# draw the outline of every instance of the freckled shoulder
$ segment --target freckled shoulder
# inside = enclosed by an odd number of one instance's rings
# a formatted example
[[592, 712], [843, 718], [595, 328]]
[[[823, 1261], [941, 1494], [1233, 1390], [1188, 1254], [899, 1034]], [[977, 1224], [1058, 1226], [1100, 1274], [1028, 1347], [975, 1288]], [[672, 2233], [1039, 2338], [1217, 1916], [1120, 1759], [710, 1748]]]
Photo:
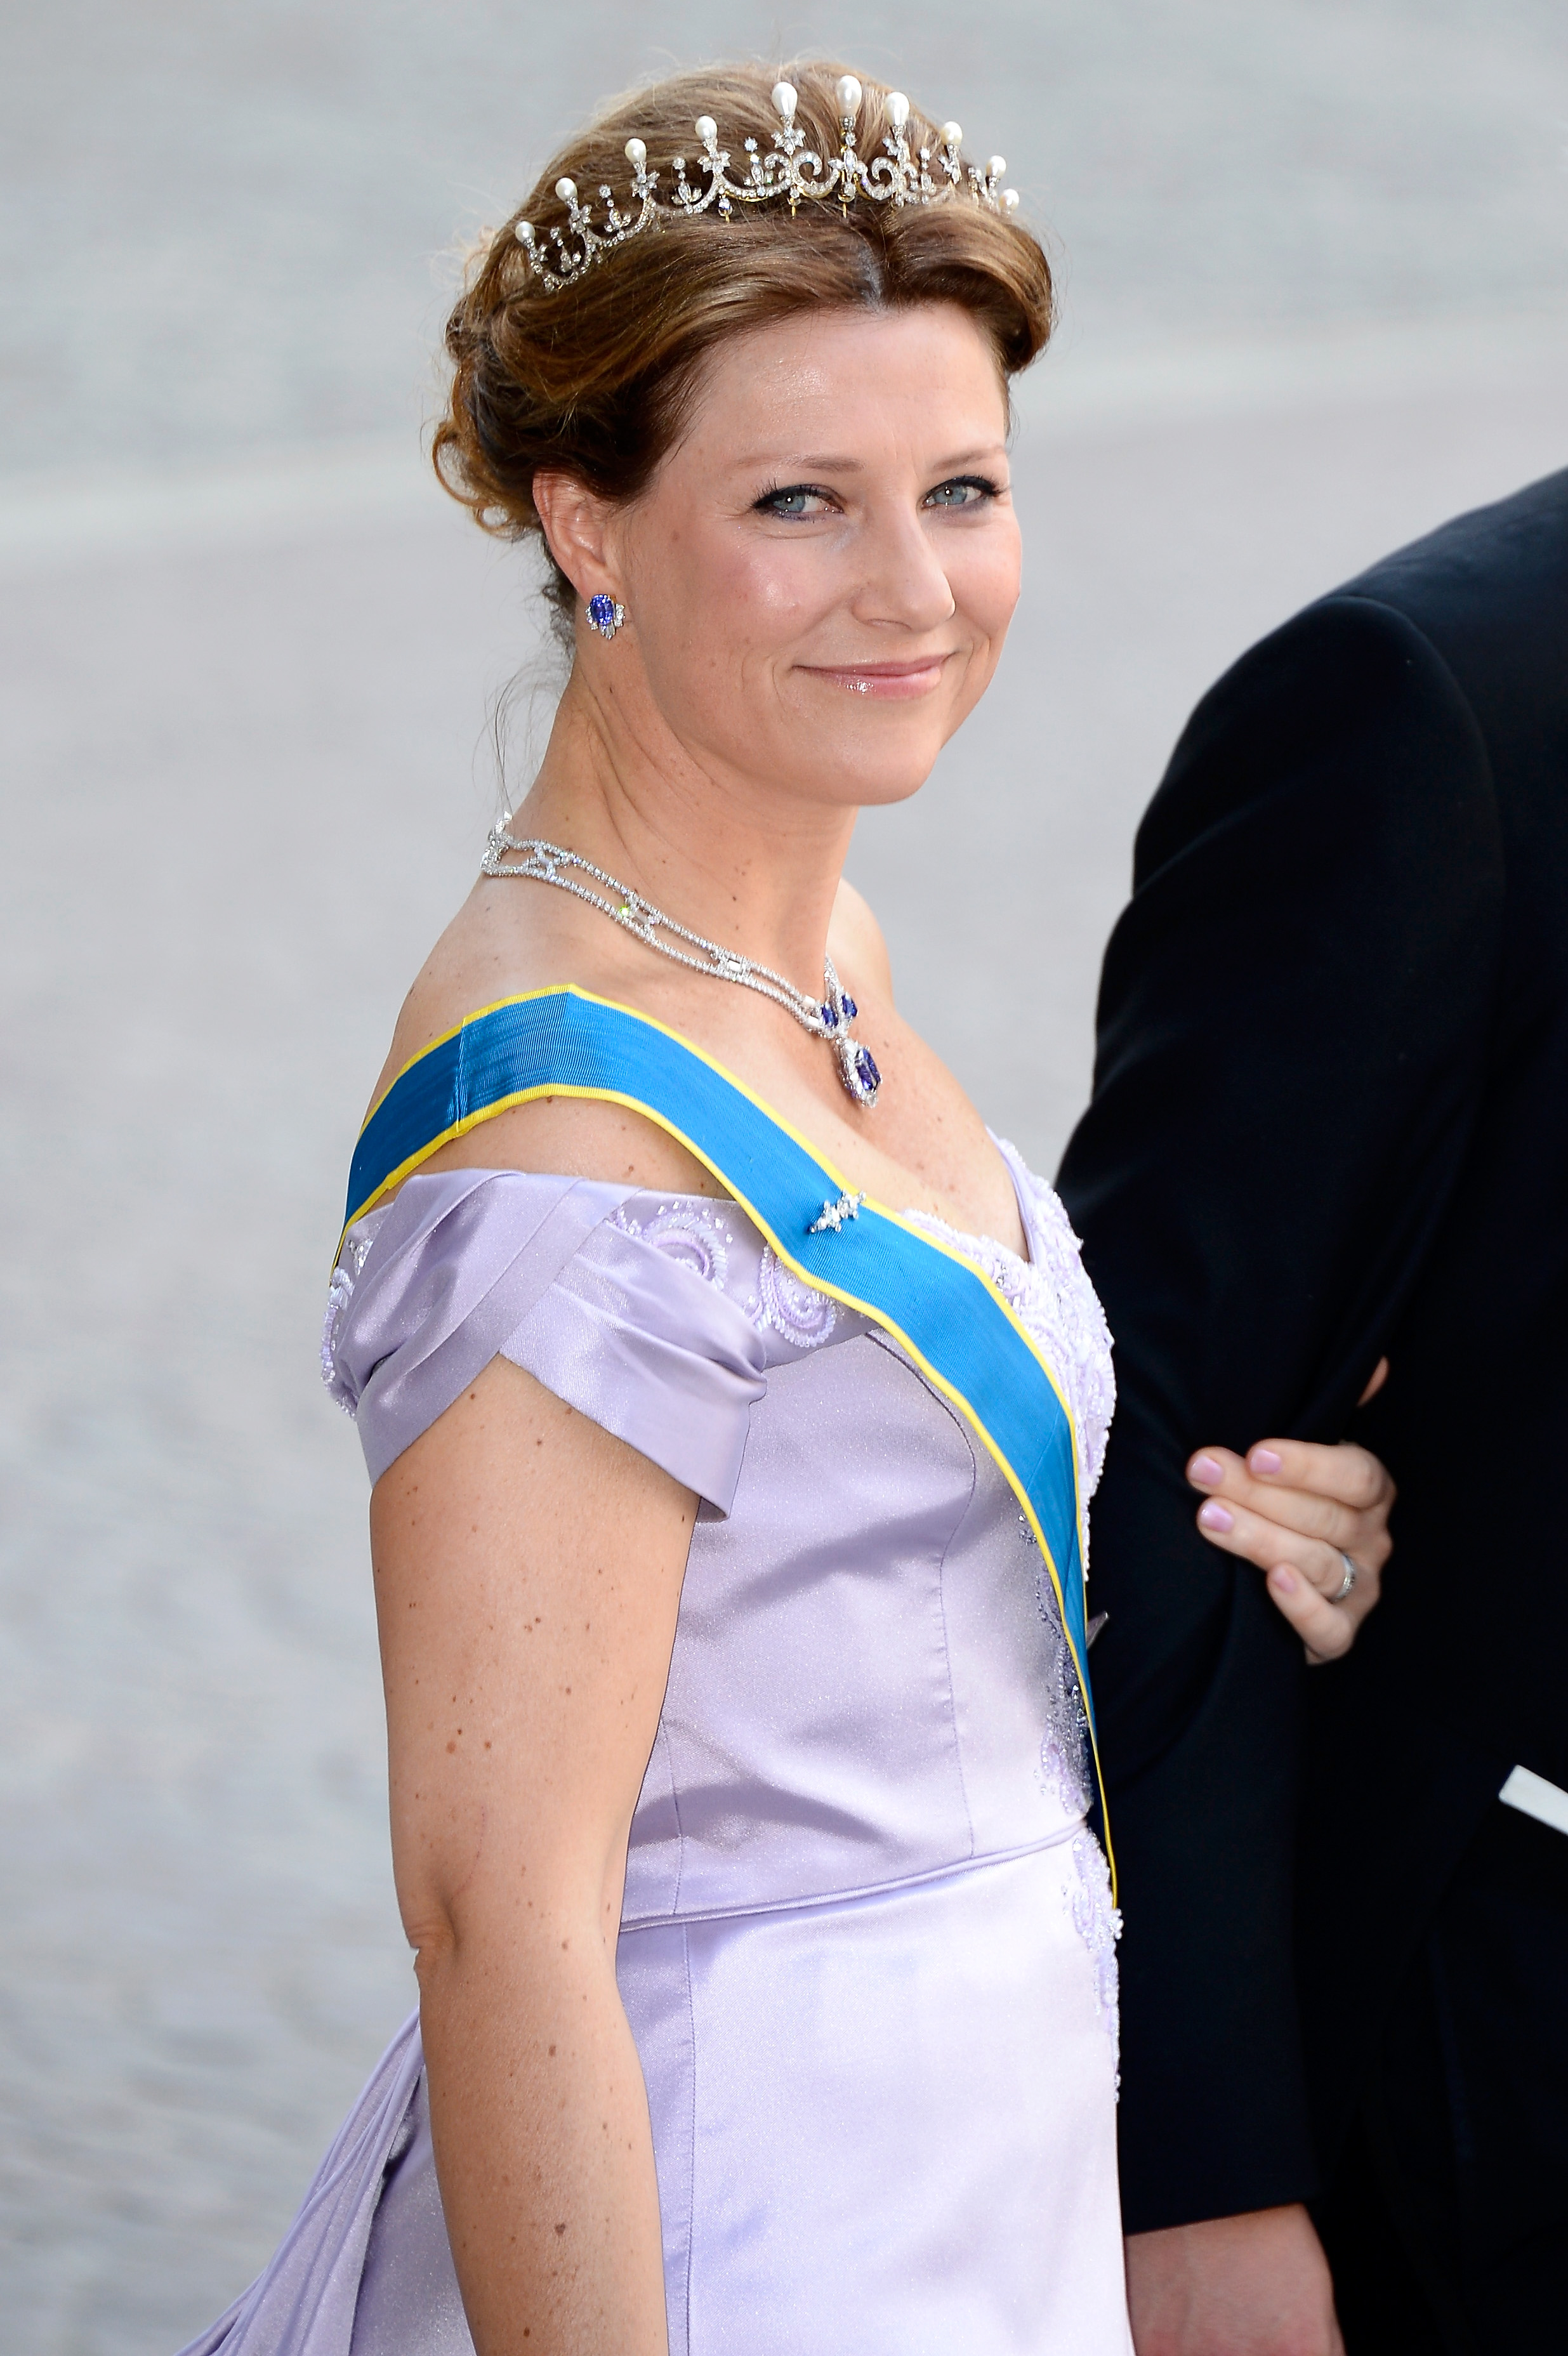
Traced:
[[480, 895], [476, 888], [444, 930], [408, 991], [399, 1012], [388, 1055], [373, 1088], [370, 1110], [373, 1109], [404, 1067], [430, 1045], [456, 1028], [466, 1015], [506, 992], [492, 984], [503, 967], [493, 954], [487, 958]]
[[[479, 884], [437, 941], [403, 1001], [387, 1058], [371, 1098], [372, 1109], [409, 1062], [480, 1008], [569, 976], [588, 989], [605, 986], [599, 972], [581, 973], [581, 945], [555, 938], [551, 909], [534, 905], [526, 927], [510, 921], [517, 901]], [[652, 1190], [717, 1196], [725, 1192], [703, 1165], [658, 1125], [618, 1104], [562, 1097], [544, 1098], [501, 1112], [441, 1149], [422, 1166], [431, 1172], [446, 1167], [511, 1169], [604, 1180]]]

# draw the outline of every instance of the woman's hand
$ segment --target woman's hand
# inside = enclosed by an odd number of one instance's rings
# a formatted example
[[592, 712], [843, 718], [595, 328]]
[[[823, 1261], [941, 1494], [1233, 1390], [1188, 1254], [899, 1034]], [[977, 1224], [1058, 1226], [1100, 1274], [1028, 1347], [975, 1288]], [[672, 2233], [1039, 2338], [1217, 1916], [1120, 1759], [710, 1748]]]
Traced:
[[[1381, 1569], [1392, 1549], [1387, 1524], [1397, 1492], [1380, 1460], [1351, 1441], [1330, 1446], [1285, 1440], [1267, 1440], [1255, 1444], [1244, 1459], [1223, 1448], [1204, 1448], [1187, 1462], [1187, 1478], [1207, 1496], [1196, 1518], [1208, 1541], [1263, 1569], [1272, 1599], [1303, 1640], [1309, 1662], [1316, 1665], [1344, 1655], [1354, 1642], [1359, 1624], [1379, 1601]], [[1389, 1369], [1384, 1359], [1363, 1394], [1363, 1403], [1380, 1387]], [[1342, 1595], [1348, 1559], [1356, 1570], [1350, 1592]]]

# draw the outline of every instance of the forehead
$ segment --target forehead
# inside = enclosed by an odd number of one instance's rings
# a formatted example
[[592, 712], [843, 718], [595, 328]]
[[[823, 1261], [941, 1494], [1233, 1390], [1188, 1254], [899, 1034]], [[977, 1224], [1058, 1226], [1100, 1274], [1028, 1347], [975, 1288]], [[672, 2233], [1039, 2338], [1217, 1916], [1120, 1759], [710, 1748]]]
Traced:
[[825, 448], [824, 431], [832, 423], [831, 446], [843, 448], [845, 439], [948, 442], [960, 424], [975, 442], [1001, 443], [1007, 428], [1007, 397], [993, 343], [971, 315], [956, 304], [936, 303], [898, 308], [823, 308], [734, 336], [709, 355], [697, 386], [685, 446], [706, 464], [736, 460], [778, 441], [789, 446]]

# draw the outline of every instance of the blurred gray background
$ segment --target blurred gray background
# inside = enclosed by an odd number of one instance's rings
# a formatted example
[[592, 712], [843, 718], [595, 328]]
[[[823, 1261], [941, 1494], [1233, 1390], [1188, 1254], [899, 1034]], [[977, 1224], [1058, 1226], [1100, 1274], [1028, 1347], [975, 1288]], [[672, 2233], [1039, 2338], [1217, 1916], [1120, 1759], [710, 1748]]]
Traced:
[[[1, 8], [0, 684], [5, 1250], [0, 1322], [0, 1881], [6, 1897], [0, 2092], [0, 2350], [22, 2356], [165, 2356], [235, 2295], [274, 2245], [342, 2111], [413, 1993], [391, 1892], [360, 1451], [317, 1384], [316, 1337], [349, 1145], [404, 986], [469, 879], [499, 787], [486, 712], [537, 648], [525, 566], [486, 543], [433, 487], [420, 455], [455, 241], [510, 206], [563, 133], [611, 87], [703, 54], [833, 52], [962, 121], [978, 153], [1000, 149], [1063, 265], [1063, 334], [1021, 396], [1017, 477], [1029, 547], [1026, 596], [1000, 683], [918, 804], [865, 823], [851, 869], [885, 916], [905, 998], [997, 1124], [1048, 1170], [1087, 1089], [1096, 960], [1126, 885], [1132, 831], [1191, 701], [1253, 637], [1390, 546], [1568, 461], [1568, 16], [1560, 0], [1040, 0], [789, 6], [333, 0], [12, 0]], [[526, 776], [526, 699], [510, 756]]]

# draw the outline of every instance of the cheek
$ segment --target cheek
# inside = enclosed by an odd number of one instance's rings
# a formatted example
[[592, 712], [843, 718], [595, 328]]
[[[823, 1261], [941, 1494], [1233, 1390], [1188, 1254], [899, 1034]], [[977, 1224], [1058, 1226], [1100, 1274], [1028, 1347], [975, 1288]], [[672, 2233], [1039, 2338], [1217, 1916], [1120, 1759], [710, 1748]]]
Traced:
[[703, 642], [710, 648], [723, 647], [733, 656], [784, 648], [841, 599], [843, 585], [832, 549], [819, 537], [795, 543], [782, 538], [762, 539], [722, 530], [705, 530], [684, 518], [665, 532], [649, 535], [637, 566], [643, 598], [651, 592], [655, 608], [695, 621]]
[[961, 616], [967, 619], [978, 635], [999, 643], [1005, 635], [1018, 601], [1021, 586], [1021, 539], [1015, 526], [976, 534], [958, 545], [947, 566], [949, 582]]
[[704, 570], [703, 602], [711, 613], [722, 611], [725, 636], [734, 647], [765, 654], [770, 648], [785, 648], [838, 601], [833, 567], [822, 543], [793, 545], [782, 541], [732, 542], [714, 552]]
[[746, 542], [682, 523], [645, 551], [637, 571], [643, 662], [656, 704], [675, 729], [728, 744], [739, 732], [754, 737], [762, 709], [773, 709], [776, 677], [834, 599], [820, 551], [779, 541]]

